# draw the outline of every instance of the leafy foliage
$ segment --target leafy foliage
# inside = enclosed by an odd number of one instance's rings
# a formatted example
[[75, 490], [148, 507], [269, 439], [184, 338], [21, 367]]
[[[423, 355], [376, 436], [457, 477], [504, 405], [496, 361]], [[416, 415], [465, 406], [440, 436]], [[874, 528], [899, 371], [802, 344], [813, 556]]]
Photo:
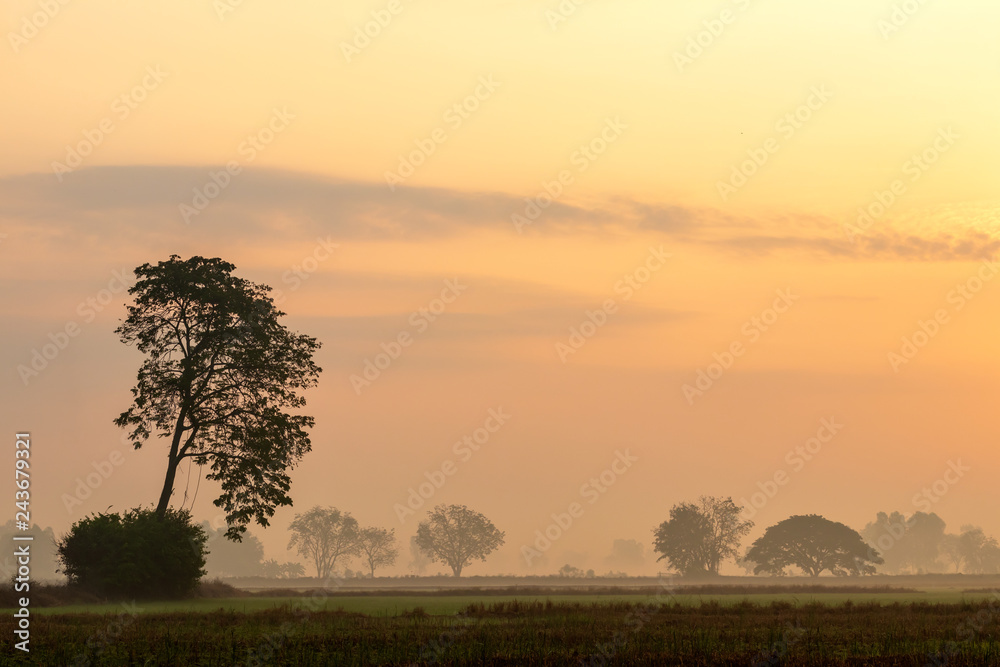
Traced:
[[395, 563], [399, 553], [396, 544], [394, 530], [374, 527], [360, 529], [358, 537], [359, 552], [361, 557], [369, 566], [371, 575], [374, 579], [376, 566], [389, 566]]
[[174, 254], [168, 261], [136, 268], [137, 283], [128, 291], [134, 298], [126, 319], [116, 331], [124, 344], [134, 344], [146, 356], [133, 389], [133, 404], [115, 420], [118, 426], [129, 429], [136, 450], [154, 434], [169, 440], [167, 473], [156, 511], [162, 516], [169, 505], [178, 466], [186, 457], [199, 466], [211, 466], [207, 478], [221, 482], [222, 491], [215, 504], [227, 511], [228, 537], [238, 540], [251, 519], [266, 527], [277, 506], [290, 505], [288, 468], [293, 467], [311, 447], [306, 429], [313, 426], [313, 418], [288, 412], [306, 405], [297, 391], [314, 386], [321, 370], [311, 359], [320, 346], [314, 338], [290, 332], [277, 320], [285, 314], [275, 308], [267, 287], [232, 276], [235, 266], [218, 258], [208, 259], [196, 256], [184, 261]]
[[320, 578], [328, 578], [333, 571], [338, 559], [358, 555], [360, 551], [358, 522], [349, 514], [332, 507], [325, 508], [316, 506], [302, 514], [297, 514], [289, 527], [292, 535], [287, 549], [297, 548], [299, 554], [311, 560], [316, 568], [316, 576]]
[[654, 550], [661, 554], [659, 560], [667, 559], [674, 568], [684, 576], [717, 575], [722, 561], [737, 556], [740, 541], [754, 525], [752, 521], [740, 521], [740, 515], [743, 508], [735, 504], [731, 498], [721, 498], [702, 496], [698, 504], [682, 503], [675, 505], [670, 512], [670, 519], [664, 522], [656, 529], [654, 537]]
[[485, 561], [486, 557], [496, 549], [503, 545], [505, 534], [496, 528], [494, 524], [482, 514], [470, 509], [463, 505], [438, 505], [429, 514], [428, 519], [419, 524], [415, 544], [435, 561], [450, 566], [455, 576], [460, 577], [464, 568], [474, 559]]
[[90, 516], [75, 523], [69, 533], [57, 544], [63, 570], [70, 582], [96, 594], [116, 599], [159, 598], [176, 598], [191, 592], [204, 574], [206, 534], [200, 526], [191, 523], [190, 514], [186, 511], [168, 510], [162, 518], [154, 510], [137, 508], [123, 514], [105, 513]]
[[819, 515], [797, 515], [784, 520], [768, 528], [763, 536], [757, 539], [746, 554], [746, 560], [755, 563], [754, 573], [784, 574], [785, 567], [796, 566], [814, 578], [827, 569], [837, 576], [875, 574], [875, 565], [884, 563], [882, 558], [865, 543], [860, 534], [842, 523], [833, 522]]
[[261, 575], [268, 578], [282, 578], [286, 579], [304, 577], [305, 575], [305, 569], [300, 563], [292, 562], [288, 562], [280, 563], [274, 559], [264, 560], [261, 566]]

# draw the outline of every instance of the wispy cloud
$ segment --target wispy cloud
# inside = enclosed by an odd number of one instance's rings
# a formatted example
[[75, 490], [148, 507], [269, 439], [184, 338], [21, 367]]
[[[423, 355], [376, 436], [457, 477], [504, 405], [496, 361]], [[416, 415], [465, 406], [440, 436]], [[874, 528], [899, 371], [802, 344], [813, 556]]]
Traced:
[[[185, 223], [179, 206], [191, 203], [193, 189], [203, 187], [209, 174], [221, 168], [185, 166], [118, 166], [81, 169], [65, 176], [61, 184], [49, 174], [26, 174], [0, 179], [0, 217], [9, 228], [27, 224], [34, 232], [60, 237], [71, 243], [85, 237], [150, 239], [190, 233], [197, 236], [240, 237], [279, 232], [284, 236], [334, 234], [338, 239], [412, 241], [434, 240], [482, 229], [515, 234], [509, 218], [523, 208], [523, 196], [496, 192], [467, 192], [438, 188], [403, 187], [390, 194], [381, 183], [362, 183], [281, 170], [245, 170], [208, 206]], [[1000, 248], [1000, 211], [990, 206], [947, 207], [878, 224], [877, 228], [850, 241], [838, 221], [818, 216], [737, 217], [716, 209], [654, 204], [621, 198], [600, 201], [552, 203], [527, 230], [527, 235], [602, 234], [618, 235], [638, 231], [661, 234], [667, 242], [695, 245], [748, 257], [800, 252], [827, 259], [892, 259], [912, 261], [964, 261], [994, 256]]]

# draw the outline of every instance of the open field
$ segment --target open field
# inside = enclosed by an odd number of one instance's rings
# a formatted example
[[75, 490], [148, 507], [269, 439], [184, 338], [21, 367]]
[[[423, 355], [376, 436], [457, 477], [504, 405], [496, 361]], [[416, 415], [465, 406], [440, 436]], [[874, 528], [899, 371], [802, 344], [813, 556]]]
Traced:
[[[212, 584], [198, 597], [189, 600], [138, 602], [139, 613], [210, 612], [221, 610], [248, 613], [302, 603], [302, 596], [311, 596], [319, 609], [387, 617], [407, 613], [419, 607], [431, 614], [453, 614], [476, 602], [523, 602], [624, 603], [643, 604], [658, 598], [687, 607], [713, 601], [726, 607], [744, 602], [765, 605], [781, 601], [797, 606], [817, 603], [835, 605], [850, 601], [859, 604], [927, 603], [938, 604], [976, 603], [991, 598], [991, 591], [1000, 590], [1000, 577], [993, 575], [975, 576], [945, 575], [928, 577], [802, 578], [767, 579], [743, 577], [728, 577], [708, 581], [647, 578], [582, 580], [553, 577], [526, 578], [474, 577], [457, 581], [452, 577], [408, 579], [357, 580], [350, 585], [320, 586], [320, 580], [304, 579], [291, 581], [227, 580], [238, 585], [238, 591], [224, 583], [212, 590]], [[46, 603], [35, 597], [33, 612], [39, 614], [86, 613], [113, 613], [121, 606], [114, 603]], [[271, 584], [250, 586], [246, 583]]]
[[226, 611], [177, 613], [43, 614], [34, 617], [31, 659], [37, 664], [246, 665], [403, 665], [407, 664], [558, 665], [665, 665], [783, 664], [788, 665], [921, 665], [946, 663], [953, 666], [1000, 664], [999, 606], [985, 603], [949, 604], [807, 604], [796, 606], [783, 602], [761, 605], [746, 602], [691, 605], [581, 602], [560, 603], [491, 601], [466, 606], [460, 614], [372, 616], [348, 612], [316, 611], [303, 604], [249, 613]]
[[[587, 586], [425, 590], [316, 591], [275, 596], [264, 594], [167, 602], [62, 606], [32, 609], [31, 661], [36, 664], [241, 665], [400, 665], [411, 664], [558, 665], [767, 664], [804, 665], [1000, 665], [1000, 592], [939, 586], [920, 589], [887, 586], [779, 584], [764, 585], [680, 586], [673, 588]], [[22, 659], [7, 650], [0, 658], [0, 664], [12, 664]]]
[[861, 577], [843, 577], [825, 576], [817, 578], [802, 576], [769, 577], [757, 576], [721, 576], [710, 578], [672, 578], [668, 575], [650, 576], [582, 578], [551, 576], [464, 576], [459, 579], [449, 576], [387, 577], [336, 580], [328, 582], [310, 577], [295, 579], [268, 579], [260, 577], [228, 578], [222, 581], [245, 591], [263, 591], [277, 588], [307, 590], [324, 587], [343, 592], [402, 591], [450, 591], [470, 588], [479, 590], [538, 587], [574, 590], [611, 588], [618, 589], [653, 589], [665, 583], [679, 588], [713, 586], [756, 588], [778, 585], [783, 586], [822, 586], [827, 588], [886, 587], [908, 588], [922, 590], [963, 590], [977, 588], [1000, 588], [1000, 575], [926, 574], [922, 575], [873, 575]]
[[[321, 610], [364, 614], [370, 616], [395, 616], [409, 613], [419, 608], [432, 615], [455, 614], [470, 605], [482, 602], [489, 604], [512, 602], [533, 603], [550, 601], [557, 604], [647, 604], [657, 599], [652, 593], [612, 593], [594, 594], [583, 591], [570, 594], [537, 594], [533, 593], [503, 594], [472, 592], [445, 595], [395, 594], [373, 595], [319, 594], [314, 606]], [[670, 603], [689, 607], [712, 603], [726, 607], [748, 603], [762, 605], [781, 603], [798, 607], [808, 605], [841, 605], [848, 601], [858, 604], [973, 604], [992, 599], [992, 594], [983, 592], [933, 591], [898, 592], [886, 591], [869, 593], [811, 592], [724, 594], [707, 592], [696, 594], [677, 593], [669, 596]], [[308, 596], [247, 597], [148, 602], [135, 603], [138, 613], [205, 613], [219, 611], [251, 613], [304, 604]], [[105, 603], [94, 605], [71, 605], [38, 608], [33, 612], [40, 615], [81, 614], [86, 613], [105, 614], [119, 611], [122, 604]]]

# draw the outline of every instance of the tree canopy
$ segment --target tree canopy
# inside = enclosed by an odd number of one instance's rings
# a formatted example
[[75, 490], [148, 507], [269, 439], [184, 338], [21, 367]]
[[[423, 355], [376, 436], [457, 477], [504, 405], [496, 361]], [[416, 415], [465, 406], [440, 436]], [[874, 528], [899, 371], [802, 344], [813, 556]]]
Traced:
[[429, 514], [428, 519], [419, 524], [415, 544], [433, 560], [451, 567], [455, 576], [460, 577], [463, 570], [474, 559], [485, 561], [486, 557], [504, 543], [504, 533], [496, 528], [493, 523], [482, 514], [460, 505], [438, 505]]
[[126, 319], [116, 330], [123, 343], [135, 345], [146, 357], [138, 372], [132, 404], [115, 422], [128, 429], [137, 450], [153, 435], [169, 440], [166, 474], [155, 513], [162, 518], [169, 505], [179, 464], [185, 459], [210, 467], [207, 478], [221, 482], [221, 494], [214, 502], [226, 512], [228, 538], [239, 539], [251, 519], [266, 527], [277, 506], [291, 505], [289, 471], [312, 447], [306, 430], [314, 425], [313, 417], [290, 413], [305, 406], [305, 399], [297, 392], [314, 386], [321, 370], [311, 359], [320, 346], [315, 338], [291, 332], [277, 321], [285, 314], [275, 308], [269, 287], [232, 276], [235, 266], [218, 258], [192, 257], [186, 261], [173, 254], [169, 260], [136, 268], [137, 283], [128, 291], [134, 298]]
[[299, 554], [313, 561], [317, 577], [324, 579], [331, 575], [338, 559], [358, 555], [360, 551], [358, 522], [349, 514], [332, 507], [325, 508], [316, 506], [302, 514], [297, 514], [289, 527], [291, 534], [288, 549], [297, 548]]
[[358, 535], [359, 555], [368, 564], [371, 575], [374, 579], [376, 567], [394, 565], [398, 555], [394, 530], [374, 527], [361, 528]]
[[934, 513], [917, 512], [907, 518], [899, 512], [886, 513], [879, 511], [874, 522], [868, 524], [859, 532], [864, 539], [884, 560], [882, 571], [893, 573], [916, 573], [940, 571], [944, 568], [939, 559], [944, 548], [945, 532], [945, 522]]
[[876, 565], [883, 562], [882, 558], [866, 544], [858, 532], [841, 523], [834, 522], [818, 515], [797, 515], [784, 520], [768, 528], [762, 536], [756, 540], [746, 554], [746, 560], [755, 563], [754, 573], [784, 574], [787, 567], [794, 566], [811, 576], [818, 577], [825, 569], [838, 576], [849, 575], [874, 574]]
[[722, 562], [737, 555], [740, 542], [753, 526], [753, 521], [739, 519], [743, 508], [734, 503], [731, 498], [721, 498], [702, 496], [698, 504], [682, 503], [675, 505], [670, 511], [670, 519], [662, 523], [655, 531], [654, 550], [662, 555], [657, 560], [667, 559], [670, 564], [684, 576], [717, 575]]
[[945, 541], [945, 552], [956, 566], [956, 570], [971, 574], [988, 574], [1000, 572], [1000, 543], [994, 538], [986, 535], [981, 528], [970, 525], [963, 525], [959, 535], [947, 535]]

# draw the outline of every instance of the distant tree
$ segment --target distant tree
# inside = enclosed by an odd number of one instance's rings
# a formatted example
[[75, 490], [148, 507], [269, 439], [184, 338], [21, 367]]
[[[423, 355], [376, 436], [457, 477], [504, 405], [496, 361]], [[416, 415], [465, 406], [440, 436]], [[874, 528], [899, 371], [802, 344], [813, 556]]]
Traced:
[[291, 579], [305, 577], [306, 571], [303, 565], [299, 563], [290, 561], [281, 564], [281, 574], [283, 578]]
[[753, 575], [756, 564], [751, 561], [746, 560], [745, 556], [735, 558], [736, 565], [740, 567], [746, 575]]
[[961, 572], [964, 559], [963, 557], [961, 541], [959, 535], [953, 534], [945, 534], [942, 543], [941, 554], [944, 561], [954, 567], [956, 573]]
[[942, 567], [940, 560], [945, 531], [945, 522], [935, 513], [915, 512], [908, 520], [908, 529], [898, 545], [903, 547], [903, 554], [902, 558], [904, 568], [914, 573], [932, 572], [941, 571]]
[[585, 576], [585, 572], [580, 568], [573, 566], [569, 564], [565, 564], [559, 569], [558, 574], [559, 577], [577, 578], [582, 578]]
[[307, 429], [313, 426], [314, 418], [298, 414], [306, 400], [296, 392], [314, 386], [321, 370], [311, 359], [320, 346], [315, 338], [290, 332], [277, 320], [285, 314], [275, 308], [267, 287], [231, 275], [236, 266], [217, 258], [208, 259], [196, 256], [184, 261], [174, 254], [168, 261], [136, 267], [137, 282], [129, 291], [136, 303], [128, 307], [128, 317], [116, 331], [123, 343], [135, 345], [147, 357], [139, 369], [133, 404], [116, 419], [116, 425], [130, 430], [133, 447], [139, 449], [153, 435], [168, 439], [167, 467], [155, 514], [164, 517], [170, 502], [178, 466], [186, 459], [211, 469], [206, 478], [221, 482], [221, 493], [214, 503], [226, 511], [229, 538], [238, 540], [251, 519], [266, 527], [277, 506], [291, 505], [289, 470], [311, 449]]
[[645, 563], [645, 556], [643, 544], [637, 540], [631, 539], [615, 539], [613, 543], [611, 554], [604, 559], [605, 564], [611, 567], [636, 570], [641, 569]]
[[99, 595], [117, 599], [138, 598], [142, 599], [175, 598], [189, 594], [204, 574], [206, 537], [200, 526], [192, 523], [189, 512], [170, 509], [162, 519], [151, 509], [133, 509], [123, 514], [107, 513], [90, 516], [75, 523], [58, 545], [59, 556], [69, 582]]
[[739, 519], [743, 508], [734, 503], [731, 498], [720, 498], [703, 496], [699, 500], [699, 504], [679, 503], [670, 510], [670, 519], [664, 522], [655, 530], [654, 550], [662, 555], [657, 560], [667, 559], [671, 566], [684, 576], [717, 575], [722, 561], [737, 556], [740, 542], [753, 526], [753, 522]]
[[299, 554], [313, 562], [317, 578], [326, 579], [333, 571], [338, 559], [358, 555], [360, 551], [358, 522], [349, 514], [332, 507], [325, 508], [316, 506], [302, 514], [297, 514], [289, 527], [291, 534], [288, 549], [297, 548]]
[[248, 532], [243, 535], [241, 542], [235, 542], [226, 538], [228, 528], [213, 529], [208, 521], [203, 521], [201, 526], [208, 538], [206, 546], [208, 554], [205, 568], [209, 576], [249, 577], [262, 575], [264, 548], [259, 539]]
[[962, 531], [953, 542], [954, 558], [961, 567], [961, 571], [968, 574], [992, 574], [1000, 571], [1000, 545], [995, 538], [986, 535], [981, 528], [969, 525], [964, 525]]
[[[30, 568], [32, 581], [54, 581], [61, 578], [58, 556], [56, 535], [51, 527], [43, 528], [36, 524], [32, 525], [29, 533], [16, 528], [15, 520], [11, 519], [0, 527], [0, 542], [6, 545], [10, 545], [14, 536], [34, 535], [30, 550], [31, 554]], [[17, 575], [18, 565], [17, 559], [13, 554], [13, 550], [5, 550], [0, 566], [0, 580], [9, 581], [11, 577]]]
[[398, 550], [396, 546], [396, 541], [393, 529], [371, 527], [360, 529], [358, 540], [360, 555], [368, 564], [372, 579], [375, 575], [375, 568], [379, 566], [390, 566], [394, 564], [398, 556]]
[[898, 512], [893, 512], [889, 514], [885, 512], [878, 512], [875, 521], [868, 523], [860, 532], [863, 538], [873, 551], [879, 553], [883, 559], [883, 571], [889, 573], [900, 573], [905, 568], [904, 548], [897, 548], [905, 535], [908, 528], [905, 516]]
[[420, 523], [418, 527], [416, 544], [435, 561], [451, 567], [455, 577], [460, 577], [464, 568], [474, 559], [485, 561], [486, 557], [504, 543], [504, 533], [496, 528], [493, 523], [482, 514], [460, 505], [438, 505], [430, 512], [427, 520]]
[[756, 563], [755, 574], [765, 573], [782, 576], [788, 566], [796, 566], [812, 577], [818, 577], [825, 569], [836, 575], [856, 574], [872, 574], [876, 571], [874, 566], [883, 562], [876, 552], [873, 556], [870, 548], [863, 540], [860, 534], [842, 523], [836, 523], [818, 515], [801, 515], [788, 518], [768, 528], [762, 537], [758, 538], [747, 552], [746, 560]]
[[274, 559], [269, 559], [262, 562], [261, 568], [262, 576], [269, 578], [281, 578], [285, 579], [305, 577], [305, 569], [300, 563], [292, 562], [288, 562], [280, 563]]
[[890, 514], [879, 512], [875, 521], [868, 524], [860, 531], [863, 538], [884, 560], [882, 571], [892, 573], [916, 573], [940, 571], [942, 567], [940, 561], [943, 554], [945, 523], [934, 513], [916, 512], [908, 518], [896, 511]]
[[995, 538], [990, 537], [980, 552], [979, 568], [979, 573], [984, 574], [993, 574], [1000, 573], [1000, 544]]
[[425, 573], [427, 569], [434, 561], [421, 549], [417, 543], [417, 535], [412, 535], [409, 540], [410, 560], [408, 568], [420, 576]]

